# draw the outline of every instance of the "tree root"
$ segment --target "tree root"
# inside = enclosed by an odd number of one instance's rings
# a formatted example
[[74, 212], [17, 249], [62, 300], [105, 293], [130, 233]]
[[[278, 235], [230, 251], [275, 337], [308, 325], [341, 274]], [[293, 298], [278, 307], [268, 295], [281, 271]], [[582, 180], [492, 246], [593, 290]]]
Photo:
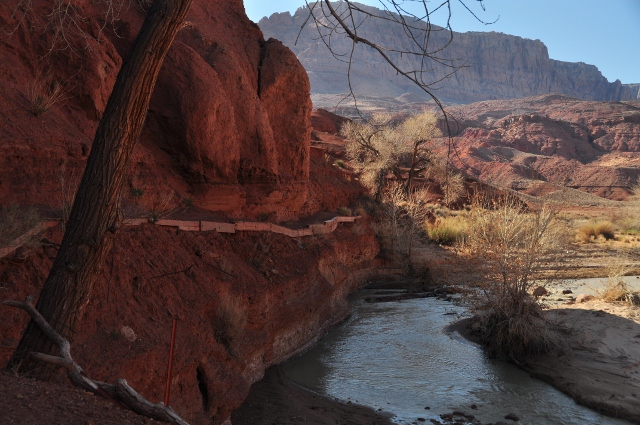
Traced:
[[66, 368], [68, 372], [68, 376], [72, 383], [78, 387], [109, 399], [115, 403], [124, 406], [141, 415], [160, 421], [178, 425], [189, 425], [173, 409], [161, 403], [153, 404], [147, 400], [130, 387], [124, 379], [117, 379], [114, 385], [93, 380], [84, 374], [81, 367], [72, 359], [70, 352], [70, 343], [54, 329], [49, 324], [36, 309], [33, 303], [33, 296], [28, 296], [24, 302], [20, 302], [11, 300], [2, 302], [2, 304], [18, 308], [26, 311], [34, 322], [48, 338], [58, 345], [60, 352], [60, 356], [52, 356], [47, 354], [34, 352], [30, 353], [30, 357]]

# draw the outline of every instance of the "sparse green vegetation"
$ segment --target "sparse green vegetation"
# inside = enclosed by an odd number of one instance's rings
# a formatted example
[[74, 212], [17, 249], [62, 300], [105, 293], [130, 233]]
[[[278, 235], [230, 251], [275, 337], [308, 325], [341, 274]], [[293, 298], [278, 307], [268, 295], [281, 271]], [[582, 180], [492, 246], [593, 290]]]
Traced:
[[182, 203], [185, 208], [189, 210], [193, 209], [194, 207], [194, 203], [192, 198], [190, 196], [189, 198], [183, 199]]
[[339, 159], [334, 162], [334, 165], [339, 167], [343, 169], [346, 169], [347, 167], [345, 163], [342, 159]]
[[271, 214], [269, 213], [261, 213], [259, 217], [259, 221], [262, 222], [267, 222]]
[[116, 341], [120, 339], [122, 335], [120, 334], [122, 333], [117, 330], [111, 330], [107, 335], [107, 339], [111, 341]]
[[130, 192], [131, 199], [132, 198], [137, 200], [141, 199], [144, 194], [144, 190], [143, 190], [139, 188], [131, 187]]

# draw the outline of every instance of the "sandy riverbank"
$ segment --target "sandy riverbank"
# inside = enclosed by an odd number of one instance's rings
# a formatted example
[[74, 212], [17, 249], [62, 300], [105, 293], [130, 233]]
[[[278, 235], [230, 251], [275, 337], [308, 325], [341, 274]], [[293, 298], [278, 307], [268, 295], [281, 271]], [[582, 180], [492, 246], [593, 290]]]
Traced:
[[560, 305], [547, 311], [548, 317], [568, 329], [567, 348], [562, 356], [547, 355], [531, 361], [524, 367], [534, 376], [544, 380], [573, 398], [579, 403], [599, 411], [609, 416], [624, 418], [635, 423], [640, 423], [640, 308], [623, 304], [610, 304], [596, 299], [585, 303]]
[[[562, 355], [550, 354], [529, 360], [523, 367], [534, 377], [544, 380], [583, 405], [598, 411], [608, 416], [625, 419], [640, 424], [640, 308], [623, 304], [611, 304], [596, 299], [584, 303], [557, 305], [547, 311], [547, 318], [566, 329], [565, 344]], [[467, 331], [468, 318], [448, 326], [448, 332], [457, 332], [474, 343], [480, 342]]]

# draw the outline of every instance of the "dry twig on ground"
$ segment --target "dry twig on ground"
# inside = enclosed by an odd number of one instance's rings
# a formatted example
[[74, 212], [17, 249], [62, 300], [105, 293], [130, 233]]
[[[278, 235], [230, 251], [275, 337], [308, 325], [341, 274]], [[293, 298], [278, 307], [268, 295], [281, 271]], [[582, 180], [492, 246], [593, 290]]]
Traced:
[[69, 378], [74, 385], [98, 395], [105, 396], [119, 402], [138, 414], [164, 422], [180, 425], [188, 425], [173, 409], [160, 403], [154, 404], [149, 402], [128, 385], [125, 379], [117, 379], [114, 385], [96, 381], [85, 375], [82, 369], [72, 358], [70, 352], [70, 343], [60, 335], [57, 331], [53, 329], [36, 309], [33, 303], [33, 297], [29, 296], [24, 302], [12, 301], [4, 301], [3, 304], [21, 309], [27, 312], [33, 321], [42, 331], [45, 335], [59, 347], [60, 356], [54, 356], [41, 353], [30, 353], [30, 357], [62, 367], [67, 368]]

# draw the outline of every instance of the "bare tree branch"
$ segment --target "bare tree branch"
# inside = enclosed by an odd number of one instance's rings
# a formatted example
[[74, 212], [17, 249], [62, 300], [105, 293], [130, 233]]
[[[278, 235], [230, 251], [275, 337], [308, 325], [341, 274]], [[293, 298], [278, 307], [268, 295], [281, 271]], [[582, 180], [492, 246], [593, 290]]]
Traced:
[[[454, 167], [450, 160], [452, 154], [456, 155], [464, 165], [453, 143], [453, 133], [449, 116], [440, 99], [436, 96], [437, 84], [453, 75], [456, 71], [469, 65], [460, 58], [448, 58], [441, 54], [453, 43], [454, 33], [451, 27], [451, 4], [453, 0], [441, 0], [432, 6], [428, 0], [379, 0], [381, 11], [365, 7], [351, 0], [341, 0], [335, 3], [328, 0], [320, 0], [306, 3], [310, 15], [299, 30], [298, 38], [310, 20], [318, 33], [318, 39], [322, 41], [336, 60], [347, 63], [347, 79], [349, 91], [336, 106], [349, 99], [353, 100], [358, 115], [364, 119], [359, 109], [351, 78], [356, 46], [363, 45], [373, 49], [391, 68], [416, 86], [434, 101], [443, 116], [448, 140], [447, 167]], [[376, 40], [376, 36], [364, 31], [366, 22], [380, 20], [401, 28], [405, 36], [405, 47], [400, 48], [395, 45], [388, 45]], [[446, 25], [440, 26], [432, 24], [432, 18], [436, 12], [446, 13]], [[437, 65], [449, 69], [445, 74], [428, 81]], [[409, 12], [404, 3], [421, 4], [422, 13], [418, 14]], [[336, 47], [345, 37], [352, 42], [348, 51], [341, 51]], [[494, 23], [482, 21], [466, 4], [467, 0], [457, 0], [478, 21], [487, 24]], [[436, 40], [432, 36], [440, 33], [447, 35]], [[405, 55], [414, 60], [403, 61]], [[483, 9], [482, 0], [477, 0]]]

